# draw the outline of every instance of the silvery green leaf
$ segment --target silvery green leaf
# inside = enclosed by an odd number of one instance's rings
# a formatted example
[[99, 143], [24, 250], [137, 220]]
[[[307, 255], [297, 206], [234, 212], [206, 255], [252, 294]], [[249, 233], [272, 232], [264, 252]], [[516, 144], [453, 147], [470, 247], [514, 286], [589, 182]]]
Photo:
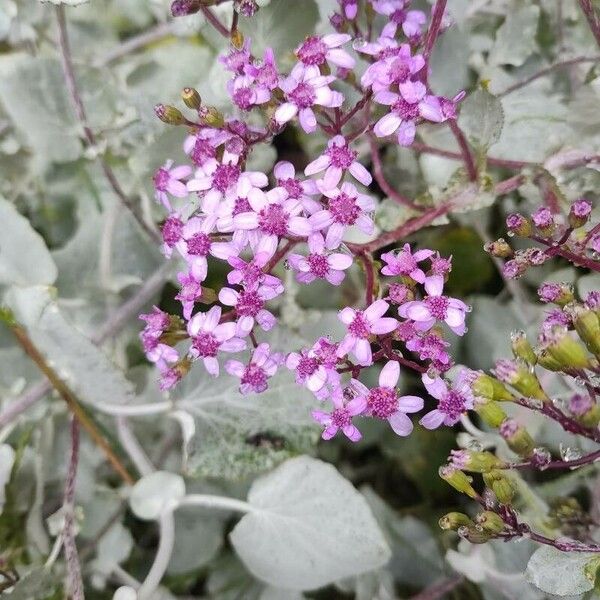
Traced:
[[598, 559], [597, 554], [576, 552], [563, 552], [549, 546], [542, 546], [535, 551], [527, 564], [526, 577], [528, 581], [546, 593], [562, 596], [581, 594], [593, 589], [594, 585], [594, 578], [588, 576], [585, 571], [587, 565]]
[[536, 35], [540, 13], [540, 8], [532, 4], [525, 4], [518, 1], [513, 3], [513, 7], [507, 11], [505, 20], [497, 32], [494, 46], [491, 51], [490, 62], [497, 65], [504, 65], [521, 66], [537, 48]]
[[320, 588], [342, 578], [360, 574], [383, 566], [390, 558], [390, 550], [364, 498], [332, 465], [306, 456], [301, 456], [287, 461], [272, 472], [254, 482], [248, 495], [248, 501], [256, 510], [245, 515], [231, 532], [231, 541], [236, 551], [248, 569], [258, 578], [274, 586], [295, 590], [308, 590]]
[[46, 600], [57, 582], [55, 577], [51, 570], [43, 567], [36, 567], [23, 575], [12, 589], [11, 593], [7, 597], [11, 600]]
[[2, 223], [2, 235], [0, 239], [0, 284], [13, 284], [21, 286], [32, 285], [51, 285], [56, 280], [57, 272], [56, 267], [42, 237], [35, 231], [26, 218], [22, 216], [10, 202], [0, 197], [0, 223]]
[[116, 566], [121, 564], [128, 559], [134, 545], [134, 541], [130, 532], [118, 521], [107, 531], [101, 537], [96, 548], [96, 557], [93, 562], [93, 568], [98, 574], [102, 574], [108, 577], [114, 570]]
[[16, 320], [24, 326], [36, 347], [41, 351], [57, 373], [69, 386], [82, 402], [89, 404], [103, 403], [109, 398], [111, 403], [118, 404], [129, 403], [133, 398], [133, 386], [103, 351], [96, 346], [77, 329], [61, 311], [47, 288], [39, 287], [17, 288], [13, 286], [7, 295], [7, 303], [14, 313]]
[[89, 2], [89, 0], [38, 0], [43, 3], [48, 3], [56, 5], [77, 6]]
[[430, 64], [431, 74], [429, 79], [433, 92], [450, 98], [469, 85], [469, 37], [464, 29], [459, 26], [453, 26], [445, 31], [437, 40], [432, 53]]
[[144, 520], [155, 520], [166, 510], [172, 510], [180, 500], [184, 497], [186, 492], [185, 483], [182, 477], [176, 474], [164, 471], [157, 471], [143, 477], [133, 486], [129, 499], [130, 507], [136, 516]]
[[9, 444], [0, 444], [0, 513], [1, 515], [5, 500], [5, 488], [10, 479], [15, 459], [15, 451]]
[[492, 95], [486, 90], [480, 88], [468, 96], [462, 104], [460, 111], [459, 124], [471, 142], [483, 153], [499, 139], [504, 121], [504, 113], [500, 99]]
[[259, 600], [302, 600], [306, 597], [300, 592], [295, 590], [291, 590], [269, 586], [266, 586], [262, 593], [260, 595]]

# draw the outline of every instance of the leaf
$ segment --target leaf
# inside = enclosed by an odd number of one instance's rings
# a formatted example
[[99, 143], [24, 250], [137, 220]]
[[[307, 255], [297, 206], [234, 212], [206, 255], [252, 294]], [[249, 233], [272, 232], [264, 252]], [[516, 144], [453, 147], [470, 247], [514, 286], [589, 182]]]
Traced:
[[496, 34], [496, 39], [490, 55], [490, 63], [497, 65], [504, 65], [521, 66], [537, 48], [536, 35], [540, 13], [540, 7], [529, 4], [514, 10], [508, 10], [506, 18]]
[[0, 196], [0, 223], [2, 223], [2, 235], [0, 239], [0, 284], [15, 284], [21, 286], [41, 284], [50, 285], [54, 282], [57, 276], [57, 270], [55, 265], [42, 237], [32, 228], [28, 220], [20, 214], [12, 204]]
[[562, 552], [551, 546], [542, 546], [536, 550], [529, 560], [526, 571], [527, 580], [546, 593], [562, 596], [581, 594], [593, 589], [595, 581], [586, 575], [585, 570], [587, 565], [597, 559], [597, 555], [592, 553], [569, 552]]
[[447, 29], [437, 40], [431, 56], [431, 74], [429, 80], [433, 91], [437, 94], [452, 97], [461, 90], [469, 86], [469, 34], [461, 26], [457, 25]]
[[7, 444], [0, 444], [0, 514], [1, 514], [6, 499], [5, 492], [5, 488], [10, 480], [13, 466], [15, 461], [15, 452], [12, 447]]
[[484, 89], [477, 89], [461, 104], [459, 123], [470, 140], [481, 153], [485, 153], [500, 137], [504, 121], [504, 113], [500, 99], [494, 96]]
[[51, 596], [56, 582], [56, 578], [49, 569], [38, 567], [23, 575], [13, 588], [9, 596], [10, 600], [45, 600]]
[[13, 310], [16, 320], [26, 328], [34, 344], [51, 364], [53, 368], [68, 385], [82, 402], [92, 405], [109, 401], [114, 404], [128, 404], [134, 399], [133, 386], [102, 350], [97, 347], [77, 329], [70, 322], [63, 314], [47, 288], [35, 287], [12, 288], [7, 295], [7, 303]]
[[186, 492], [185, 483], [182, 477], [176, 474], [164, 471], [156, 471], [138, 480], [132, 489], [129, 501], [130, 506], [135, 515], [144, 520], [155, 520], [168, 508], [173, 506], [184, 497]]
[[255, 481], [248, 495], [248, 501], [256, 510], [245, 515], [236, 526], [230, 536], [234, 548], [248, 569], [258, 578], [274, 586], [297, 590], [310, 590], [319, 588], [343, 578], [357, 575], [383, 566], [390, 559], [390, 550], [365, 500], [354, 487], [329, 464], [303, 455], [287, 461], [271, 473]]
[[38, 0], [42, 3], [50, 3], [56, 5], [77, 6], [89, 2], [89, 0]]

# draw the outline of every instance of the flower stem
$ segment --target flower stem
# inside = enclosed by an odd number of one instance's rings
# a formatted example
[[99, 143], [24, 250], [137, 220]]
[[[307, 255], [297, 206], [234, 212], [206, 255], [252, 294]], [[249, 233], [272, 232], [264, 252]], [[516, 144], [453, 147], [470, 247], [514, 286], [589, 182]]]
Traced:
[[579, 0], [579, 4], [588, 22], [590, 28], [595, 38], [598, 45], [600, 46], [600, 18], [593, 4], [593, 0]]
[[467, 172], [470, 181], [477, 181], [477, 171], [474, 159], [465, 136], [455, 119], [450, 119], [448, 123], [451, 130], [460, 147], [462, 156]]
[[426, 63], [428, 63], [434, 45], [439, 35], [446, 6], [446, 0], [437, 0], [432, 11], [432, 17], [430, 25], [428, 29], [423, 53]]

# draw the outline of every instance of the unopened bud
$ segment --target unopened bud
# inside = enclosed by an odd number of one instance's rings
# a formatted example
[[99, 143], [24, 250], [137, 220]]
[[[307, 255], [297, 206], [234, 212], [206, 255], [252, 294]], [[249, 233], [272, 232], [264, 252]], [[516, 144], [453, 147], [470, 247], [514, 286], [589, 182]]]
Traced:
[[511, 345], [513, 354], [515, 358], [520, 359], [529, 365], [535, 365], [537, 361], [537, 357], [531, 345], [527, 339], [525, 332], [521, 331], [513, 331], [511, 334]]
[[187, 87], [182, 90], [181, 96], [183, 101], [187, 107], [191, 109], [196, 110], [200, 109], [202, 104], [200, 95], [196, 89]]
[[461, 527], [457, 530], [458, 535], [462, 538], [473, 544], [483, 544], [487, 542], [491, 539], [491, 535], [484, 531], [482, 527], [476, 525], [475, 527], [469, 527], [465, 526]]
[[486, 243], [484, 246], [485, 251], [493, 256], [500, 258], [509, 258], [513, 256], [513, 251], [509, 244], [502, 238], [499, 238], [498, 240], [491, 242]]
[[576, 393], [569, 399], [568, 406], [569, 413], [579, 422], [585, 426], [590, 428], [597, 427], [600, 422], [600, 406], [593, 400], [589, 394], [584, 394]]
[[502, 360], [497, 361], [494, 371], [493, 372], [499, 380], [507, 383], [526, 397], [539, 399], [545, 401], [549, 400], [542, 388], [534, 372], [531, 371], [528, 365], [520, 361]]
[[483, 479], [485, 484], [494, 494], [501, 504], [509, 504], [511, 503], [516, 491], [513, 482], [501, 471], [495, 470], [483, 474]]
[[482, 473], [505, 466], [504, 462], [490, 452], [484, 451], [460, 450], [452, 450], [449, 458], [451, 466], [457, 469]]
[[160, 120], [165, 123], [171, 125], [180, 125], [185, 123], [185, 118], [181, 111], [175, 107], [170, 105], [157, 104], [154, 108], [155, 113]]
[[532, 226], [530, 221], [522, 215], [517, 213], [512, 213], [507, 216], [506, 220], [506, 224], [508, 231], [514, 235], [524, 237], [528, 237], [532, 232]]
[[202, 123], [211, 127], [218, 128], [223, 127], [224, 123], [224, 118], [221, 112], [217, 108], [213, 107], [204, 107], [200, 119]]
[[199, 302], [206, 304], [212, 304], [218, 301], [218, 297], [217, 293], [214, 289], [207, 287], [202, 286], [201, 296]]
[[465, 514], [457, 512], [450, 512], [439, 519], [439, 525], [441, 529], [446, 530], [451, 530], [456, 531], [460, 527], [466, 526], [471, 527], [476, 524]]
[[476, 523], [486, 532], [492, 534], [498, 534], [505, 530], [506, 525], [500, 516], [496, 513], [492, 511], [485, 511], [485, 512], [478, 514], [475, 519]]
[[200, 0], [174, 0], [171, 4], [171, 13], [174, 17], [185, 16], [193, 14], [200, 10]]
[[514, 401], [514, 397], [506, 387], [499, 380], [481, 372], [474, 380], [471, 386], [472, 391], [476, 397], [497, 401]]
[[547, 207], [543, 206], [535, 211], [532, 215], [532, 220], [535, 226], [543, 235], [548, 236], [554, 232], [556, 226], [552, 212]]
[[553, 282], [544, 282], [538, 289], [538, 295], [541, 301], [547, 303], [553, 303], [562, 307], [574, 300], [574, 294], [572, 285], [568, 283], [564, 282], [557, 283]]
[[590, 357], [584, 345], [579, 340], [574, 338], [565, 327], [559, 326], [555, 326], [548, 330], [544, 331], [540, 336], [540, 343], [538, 357], [543, 353], [547, 353], [560, 366], [559, 370], [582, 369], [590, 368], [592, 366]]
[[489, 401], [487, 402], [479, 402], [475, 404], [475, 410], [485, 423], [493, 428], [497, 428], [503, 423], [507, 416], [505, 412], [501, 407], [499, 403], [494, 401]]
[[500, 434], [505, 440], [510, 449], [521, 457], [526, 458], [532, 453], [535, 446], [535, 443], [525, 428], [520, 425], [515, 419], [506, 419], [501, 425], [499, 430]]
[[472, 478], [461, 471], [449, 465], [440, 467], [439, 472], [440, 477], [455, 489], [461, 493], [465, 494], [472, 498], [477, 497], [477, 493], [472, 486]]
[[244, 37], [241, 31], [237, 29], [232, 32], [230, 37], [232, 45], [238, 50], [242, 49], [244, 45]]
[[575, 201], [571, 206], [568, 218], [570, 226], [575, 229], [581, 227], [586, 224], [589, 219], [592, 209], [592, 205], [589, 200], [581, 198]]
[[585, 305], [577, 304], [573, 304], [566, 307], [565, 310], [572, 320], [574, 326], [580, 338], [584, 343], [590, 352], [600, 359], [600, 318], [597, 312], [589, 309]]

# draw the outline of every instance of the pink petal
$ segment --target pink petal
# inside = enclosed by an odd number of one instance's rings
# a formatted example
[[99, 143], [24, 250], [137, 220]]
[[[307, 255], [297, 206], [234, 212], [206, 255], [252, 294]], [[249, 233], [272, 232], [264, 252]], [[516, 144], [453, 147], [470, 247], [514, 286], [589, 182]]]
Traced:
[[399, 116], [394, 113], [388, 113], [377, 122], [373, 129], [374, 132], [377, 137], [386, 137], [394, 133], [398, 128], [403, 120]]
[[445, 416], [442, 412], [437, 409], [434, 409], [422, 417], [419, 422], [424, 428], [431, 430], [438, 428], [444, 422]]
[[322, 155], [307, 165], [304, 171], [305, 175], [310, 176], [322, 171], [328, 167], [331, 161], [329, 156], [326, 155]]
[[411, 433], [413, 429], [413, 425], [411, 420], [402, 412], [398, 411], [390, 416], [388, 420], [394, 432], [398, 435], [403, 437], [407, 436]]
[[360, 339], [356, 341], [354, 349], [354, 353], [356, 357], [359, 364], [363, 366], [369, 366], [372, 362], [372, 353], [370, 343], [364, 339]]
[[401, 411], [406, 413], [410, 413], [417, 412], [423, 409], [424, 404], [424, 400], [420, 397], [408, 395], [409, 396], [401, 396], [398, 401], [398, 406]]
[[276, 122], [280, 124], [284, 124], [294, 118], [298, 111], [298, 107], [290, 102], [286, 102], [276, 109], [275, 114], [275, 118]]
[[349, 168], [349, 172], [361, 183], [366, 186], [370, 185], [372, 181], [372, 177], [368, 170], [360, 163], [356, 161], [354, 161]]
[[422, 374], [422, 381], [429, 394], [436, 399], [439, 400], [448, 392], [448, 388], [446, 384], [440, 377], [431, 378], [426, 374]]
[[399, 378], [400, 372], [400, 366], [399, 362], [395, 361], [388, 361], [381, 371], [379, 377], [378, 381], [379, 385], [383, 387], [394, 388], [397, 384]]

